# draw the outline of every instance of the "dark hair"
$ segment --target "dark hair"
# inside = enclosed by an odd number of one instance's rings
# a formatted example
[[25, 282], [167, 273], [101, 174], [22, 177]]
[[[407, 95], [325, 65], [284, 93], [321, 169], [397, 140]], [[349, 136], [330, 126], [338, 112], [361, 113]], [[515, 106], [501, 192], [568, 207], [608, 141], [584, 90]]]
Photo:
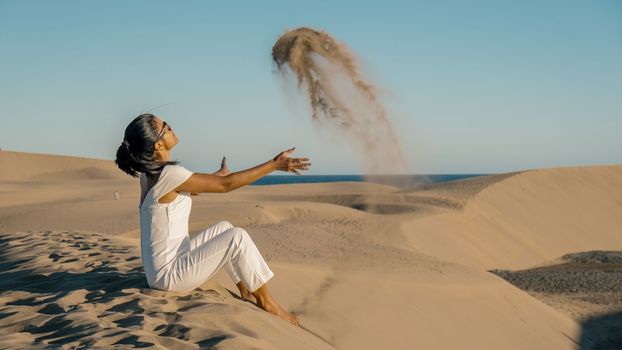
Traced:
[[123, 171], [133, 177], [138, 177], [139, 173], [145, 173], [150, 175], [154, 175], [161, 172], [164, 166], [177, 164], [180, 162], [174, 161], [158, 161], [155, 157], [154, 146], [157, 140], [158, 132], [154, 114], [142, 114], [137, 117], [126, 127], [123, 141], [119, 147], [116, 154], [115, 164]]

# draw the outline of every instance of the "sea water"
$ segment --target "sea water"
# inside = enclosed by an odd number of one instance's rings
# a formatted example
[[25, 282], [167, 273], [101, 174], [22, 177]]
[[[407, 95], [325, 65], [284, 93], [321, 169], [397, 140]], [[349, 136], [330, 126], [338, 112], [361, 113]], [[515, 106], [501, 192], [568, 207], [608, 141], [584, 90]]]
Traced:
[[[379, 175], [367, 176], [370, 182], [395, 185], [402, 187], [410, 187], [418, 185], [426, 185], [459, 180], [486, 175], [488, 174], [434, 174], [432, 175]], [[253, 185], [295, 184], [296, 183], [315, 183], [338, 182], [361, 182], [365, 181], [364, 176], [360, 175], [272, 175], [264, 177], [252, 184]]]

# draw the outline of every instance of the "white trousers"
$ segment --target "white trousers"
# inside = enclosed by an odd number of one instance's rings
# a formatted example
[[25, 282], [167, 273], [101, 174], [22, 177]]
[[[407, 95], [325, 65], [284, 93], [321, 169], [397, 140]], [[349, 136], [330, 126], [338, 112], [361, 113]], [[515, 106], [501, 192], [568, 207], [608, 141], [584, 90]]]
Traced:
[[169, 271], [168, 290], [184, 292], [191, 291], [205, 282], [224, 267], [234, 283], [242, 282], [252, 293], [274, 276], [249, 235], [243, 228], [235, 227], [226, 220], [213, 225], [189, 238], [189, 242], [183, 243]]

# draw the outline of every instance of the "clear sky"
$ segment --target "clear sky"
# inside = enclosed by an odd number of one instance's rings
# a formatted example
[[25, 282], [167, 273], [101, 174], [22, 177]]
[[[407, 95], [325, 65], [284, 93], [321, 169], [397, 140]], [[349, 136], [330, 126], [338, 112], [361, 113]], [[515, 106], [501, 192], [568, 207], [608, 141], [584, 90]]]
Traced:
[[384, 99], [413, 173], [467, 173], [500, 172], [543, 167], [622, 163], [622, 1], [312, 1], [56, 1], [0, 0], [0, 148], [8, 150], [113, 159], [127, 124], [141, 112], [154, 112], [172, 125], [180, 140], [172, 155], [193, 171], [214, 171], [225, 154], [233, 171], [259, 164], [291, 146], [298, 146], [293, 156], [310, 156], [313, 166], [307, 174], [361, 174], [363, 167], [357, 150], [314, 129], [306, 106], [283, 88], [271, 62], [271, 47], [284, 30], [304, 26], [325, 30], [350, 47], [360, 57], [366, 76], [384, 88]]

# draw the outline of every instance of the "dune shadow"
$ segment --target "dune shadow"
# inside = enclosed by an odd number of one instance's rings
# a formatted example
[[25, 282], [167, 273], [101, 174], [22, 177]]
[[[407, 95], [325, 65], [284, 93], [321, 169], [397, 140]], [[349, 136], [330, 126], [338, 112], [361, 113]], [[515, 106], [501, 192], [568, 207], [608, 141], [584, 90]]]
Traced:
[[622, 349], [622, 311], [590, 318], [581, 323], [581, 333], [579, 345], [581, 350], [613, 350]]
[[518, 271], [502, 270], [489, 270], [493, 273], [525, 291], [534, 292], [556, 298], [563, 297], [564, 303], [585, 310], [585, 305], [591, 305], [591, 310], [600, 310], [603, 306], [607, 306], [608, 313], [604, 314], [594, 311], [590, 311], [580, 318], [581, 332], [578, 343], [580, 349], [588, 350], [622, 349], [622, 251], [611, 251], [596, 250], [570, 253], [560, 257], [559, 262], [550, 265], [546, 265]]
[[370, 213], [387, 215], [420, 212], [430, 210], [425, 205], [429, 203], [414, 198], [405, 198], [402, 194], [386, 193], [379, 195], [356, 194], [320, 195], [295, 197], [297, 196], [284, 197], [284, 200], [332, 204], [357, 210]]
[[35, 306], [52, 302], [78, 290], [87, 290], [85, 303], [105, 303], [117, 297], [132, 294], [121, 291], [128, 288], [137, 288], [142, 289], [149, 288], [142, 267], [137, 267], [127, 272], [122, 272], [108, 266], [100, 266], [86, 272], [77, 273], [68, 271], [62, 271], [54, 272], [48, 275], [37, 273], [33, 269], [7, 271], [7, 268], [15, 267], [15, 261], [8, 264], [4, 263], [0, 264], [0, 290], [7, 291], [22, 291], [26, 292], [51, 295], [48, 299], [36, 300], [34, 298], [17, 300], [6, 304], [9, 305], [26, 305]]

